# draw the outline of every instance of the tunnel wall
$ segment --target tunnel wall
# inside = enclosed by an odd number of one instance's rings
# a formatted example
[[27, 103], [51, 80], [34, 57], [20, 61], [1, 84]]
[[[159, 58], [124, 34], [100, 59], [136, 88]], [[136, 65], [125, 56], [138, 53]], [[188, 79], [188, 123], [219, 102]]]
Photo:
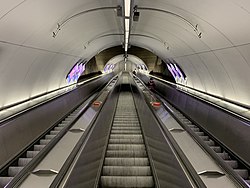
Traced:
[[[157, 80], [155, 80], [157, 91], [161, 93], [171, 104], [175, 106], [197, 124], [198, 124], [210, 134], [214, 136], [218, 141], [222, 143], [234, 153], [241, 159], [250, 166], [250, 147], [248, 147], [250, 140], [250, 127], [250, 122], [247, 122], [229, 114], [229, 113], [209, 104], [202, 101], [196, 98], [179, 91], [172, 87], [168, 85]], [[138, 75], [146, 84], [148, 81], [148, 77], [144, 75]]]
[[14, 119], [0, 125], [0, 143], [1, 147], [0, 164], [0, 168], [13, 158], [42, 134], [52, 126], [60, 121], [62, 117], [63, 117], [72, 110], [79, 104], [89, 97], [96, 90], [108, 82], [112, 78], [113, 74], [109, 74], [87, 83], [72, 91], [56, 99], [37, 107], [30, 111], [28, 111]]

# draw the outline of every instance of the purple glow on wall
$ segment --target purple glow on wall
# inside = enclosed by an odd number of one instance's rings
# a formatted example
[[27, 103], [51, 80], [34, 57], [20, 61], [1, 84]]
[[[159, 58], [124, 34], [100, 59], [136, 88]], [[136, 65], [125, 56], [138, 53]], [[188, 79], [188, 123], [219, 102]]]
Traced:
[[77, 82], [78, 79], [85, 70], [85, 64], [80, 62], [81, 63], [76, 63], [67, 75], [66, 79], [68, 84], [72, 82]]

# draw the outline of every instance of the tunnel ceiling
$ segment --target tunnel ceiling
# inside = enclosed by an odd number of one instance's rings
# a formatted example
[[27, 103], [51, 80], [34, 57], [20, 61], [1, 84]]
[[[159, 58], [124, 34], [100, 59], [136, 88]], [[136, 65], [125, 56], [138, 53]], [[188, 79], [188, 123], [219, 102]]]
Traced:
[[[72, 1], [66, 0], [1, 0], [0, 6], [0, 87], [5, 89], [0, 95], [0, 107], [26, 99], [31, 97], [66, 85], [65, 76], [70, 69], [80, 57], [87, 61], [102, 51], [108, 48], [123, 44], [123, 17], [118, 17], [116, 7], [124, 5], [122, 0], [76, 0]], [[138, 22], [132, 22], [131, 28], [130, 45], [147, 49], [165, 61], [173, 58], [182, 68], [188, 77], [187, 86], [212, 94], [249, 105], [250, 101], [249, 93], [250, 87], [249, 83], [250, 79], [250, 1], [242, 0], [206, 0], [202, 1], [194, 0], [140, 0], [133, 0], [132, 7], [136, 6], [140, 16]], [[77, 14], [86, 11], [86, 13], [77, 15]]]

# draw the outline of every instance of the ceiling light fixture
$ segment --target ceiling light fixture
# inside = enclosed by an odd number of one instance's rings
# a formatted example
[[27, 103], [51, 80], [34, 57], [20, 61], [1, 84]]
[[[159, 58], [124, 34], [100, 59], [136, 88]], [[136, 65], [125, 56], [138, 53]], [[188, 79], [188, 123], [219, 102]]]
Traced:
[[131, 0], [124, 0], [125, 6], [125, 17], [130, 17], [130, 14], [131, 10], [130, 12], [131, 6]]
[[131, 11], [131, 0], [124, 0], [124, 44], [125, 56], [127, 55], [129, 40], [130, 29]]

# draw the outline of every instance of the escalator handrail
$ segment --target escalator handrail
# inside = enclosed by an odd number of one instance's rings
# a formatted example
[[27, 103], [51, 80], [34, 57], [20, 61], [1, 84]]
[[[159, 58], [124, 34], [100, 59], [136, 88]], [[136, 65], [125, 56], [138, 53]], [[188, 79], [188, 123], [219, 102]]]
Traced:
[[[22, 111], [19, 111], [14, 114], [8, 116], [2, 119], [0, 119], [0, 126], [1, 126], [8, 121], [9, 121], [19, 116], [40, 106], [50, 102], [51, 101], [64, 95], [65, 95], [70, 92], [75, 91], [73, 90], [80, 88], [78, 87], [76, 87], [71, 90], [63, 92], [64, 93], [56, 94], [56, 95], [51, 97], [48, 99], [42, 100], [42, 101], [35, 104], [31, 106], [21, 110]], [[64, 90], [64, 89], [69, 87], [69, 88], [73, 86], [73, 85], [78, 86], [78, 85], [81, 87], [82, 84], [85, 83], [91, 82], [92, 80], [97, 79], [100, 77], [105, 76], [103, 75], [99, 75], [99, 76], [92, 78], [91, 78], [80, 83], [74, 84], [73, 84], [66, 86], [44, 93], [38, 95], [30, 98], [13, 104], [0, 108], [0, 111], [5, 110], [6, 110], [15, 106], [20, 105], [27, 102], [47, 95], [60, 90]]]
[[[68, 131], [81, 116], [102, 92], [116, 76], [114, 76], [104, 88], [90, 101], [79, 111], [77, 117], [70, 122], [68, 126], [64, 127], [45, 147], [33, 158], [31, 162], [30, 162], [22, 169], [20, 173], [19, 173], [13, 178], [11, 182], [9, 182], [5, 188], [14, 188], [19, 186], [22, 182], [29, 174], [42, 160], [50, 151], [60, 140]], [[85, 132], [87, 131], [86, 129]]]
[[[84, 145], [88, 138], [91, 134], [92, 130], [94, 129], [96, 120], [97, 120], [98, 116], [102, 109], [104, 105], [104, 104], [108, 97], [105, 97], [107, 98], [103, 101], [103, 105], [100, 106], [102, 107], [98, 109], [98, 111], [93, 120], [92, 120], [87, 128], [84, 133], [79, 140], [66, 160], [60, 171], [55, 178], [51, 184], [49, 188], [58, 188], [61, 183], [63, 179], [75, 158], [76, 156]], [[107, 85], [108, 86], [114, 79], [118, 77], [119, 76], [116, 76], [112, 78]], [[102, 90], [103, 91], [106, 87]], [[107, 94], [110, 95], [110, 94], [111, 93]], [[102, 93], [101, 91], [100, 93]]]
[[[199, 176], [196, 172], [192, 165], [177, 143], [176, 142], [172, 135], [169, 132], [157, 115], [156, 115], [148, 101], [144, 95], [144, 93], [143, 95], [139, 89], [141, 95], [147, 103], [152, 113], [156, 119], [158, 123], [159, 127], [167, 140], [167, 141], [169, 144], [169, 145], [174, 151], [179, 158], [186, 169], [188, 174], [190, 174], [190, 179], [191, 177], [193, 184], [194, 182], [196, 186], [200, 188], [206, 188], [206, 186]], [[139, 81], [147, 88], [145, 84], [138, 78]], [[150, 90], [149, 92], [152, 94], [152, 93]]]
[[216, 163], [224, 169], [242, 188], [249, 188], [249, 187], [245, 182], [240, 175], [233, 171], [217, 154], [205, 143], [204, 143], [202, 139], [189, 128], [186, 124], [179, 120], [170, 108], [163, 102], [162, 103], [165, 107], [165, 108], [172, 116], [191, 137], [194, 138], [195, 142], [207, 153], [214, 159]]

